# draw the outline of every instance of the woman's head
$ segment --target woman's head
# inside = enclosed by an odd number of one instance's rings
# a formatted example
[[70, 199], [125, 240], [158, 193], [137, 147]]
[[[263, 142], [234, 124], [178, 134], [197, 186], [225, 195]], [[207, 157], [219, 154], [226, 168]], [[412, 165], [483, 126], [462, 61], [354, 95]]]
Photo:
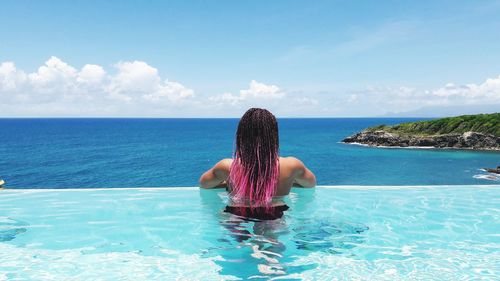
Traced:
[[251, 205], [264, 205], [270, 201], [275, 192], [278, 181], [279, 171], [279, 146], [278, 125], [275, 116], [266, 109], [255, 108], [251, 108], [244, 114], [239, 123], [236, 135], [234, 159], [230, 172], [230, 184], [232, 188], [232, 195], [237, 198], [245, 199], [249, 200]]

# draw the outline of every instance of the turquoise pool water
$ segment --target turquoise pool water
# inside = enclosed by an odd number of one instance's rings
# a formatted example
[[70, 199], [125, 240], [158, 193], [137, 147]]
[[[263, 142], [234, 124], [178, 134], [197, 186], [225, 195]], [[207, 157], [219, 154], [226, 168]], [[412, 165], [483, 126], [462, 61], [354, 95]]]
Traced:
[[324, 187], [311, 190], [295, 189], [288, 199], [289, 209], [283, 219], [264, 222], [247, 222], [222, 212], [227, 198], [222, 190], [200, 190], [196, 188], [41, 190], [0, 190], [0, 280], [174, 280], [236, 280], [240, 279], [337, 280], [492, 280], [500, 276], [500, 185], [484, 186], [376, 187]]

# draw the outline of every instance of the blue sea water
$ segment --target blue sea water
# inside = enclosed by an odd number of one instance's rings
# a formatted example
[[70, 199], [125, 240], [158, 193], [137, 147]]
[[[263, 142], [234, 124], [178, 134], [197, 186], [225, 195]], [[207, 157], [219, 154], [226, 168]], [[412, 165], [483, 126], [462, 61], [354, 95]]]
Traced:
[[[61, 188], [195, 186], [200, 174], [220, 159], [231, 156], [238, 119], [0, 119], [0, 177], [6, 181], [9, 188]], [[320, 185], [431, 185], [494, 184], [499, 182], [476, 177], [484, 173], [480, 168], [500, 166], [500, 153], [472, 151], [372, 148], [338, 143], [345, 137], [369, 126], [380, 124], [391, 124], [419, 120], [414, 118], [348, 118], [342, 119], [331, 118], [327, 119], [279, 119], [281, 150], [281, 156], [293, 155], [303, 160], [316, 174]]]

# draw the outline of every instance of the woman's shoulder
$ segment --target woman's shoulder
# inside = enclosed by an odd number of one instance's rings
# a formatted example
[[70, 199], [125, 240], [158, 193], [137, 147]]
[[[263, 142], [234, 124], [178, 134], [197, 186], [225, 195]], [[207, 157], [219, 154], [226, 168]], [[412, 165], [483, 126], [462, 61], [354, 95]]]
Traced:
[[290, 171], [294, 174], [299, 172], [303, 170], [305, 166], [303, 162], [299, 159], [295, 157], [291, 156], [287, 156], [289, 157], [280, 157], [280, 165], [281, 169], [289, 170]]
[[231, 164], [233, 160], [232, 158], [225, 158], [221, 160], [220, 159], [219, 163], [227, 164]]
[[233, 160], [230, 158], [225, 158], [221, 160], [214, 166], [215, 169], [220, 170], [229, 170]]
[[286, 156], [288, 157], [280, 157], [280, 163], [282, 164], [286, 164], [291, 166], [295, 166], [299, 167], [304, 165], [303, 162], [299, 159], [295, 157], [291, 156]]

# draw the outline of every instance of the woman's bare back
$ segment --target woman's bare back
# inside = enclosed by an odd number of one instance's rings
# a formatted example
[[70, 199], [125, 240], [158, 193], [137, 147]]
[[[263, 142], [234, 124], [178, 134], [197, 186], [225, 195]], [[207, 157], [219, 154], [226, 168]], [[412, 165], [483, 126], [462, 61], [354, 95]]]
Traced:
[[[283, 196], [288, 195], [292, 187], [292, 186], [305, 187], [314, 187], [316, 184], [316, 179], [314, 174], [298, 159], [294, 157], [279, 157], [279, 166], [280, 170], [278, 184], [275, 196]], [[212, 168], [203, 174], [200, 179], [200, 186], [203, 188], [223, 187], [223, 183], [227, 182], [230, 169], [233, 159], [228, 158], [220, 161]]]

